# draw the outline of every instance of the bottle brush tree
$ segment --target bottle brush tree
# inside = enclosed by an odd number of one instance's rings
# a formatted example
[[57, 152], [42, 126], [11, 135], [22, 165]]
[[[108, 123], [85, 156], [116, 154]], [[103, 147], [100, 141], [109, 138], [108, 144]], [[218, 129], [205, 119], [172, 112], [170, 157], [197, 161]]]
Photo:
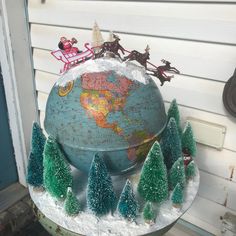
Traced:
[[187, 165], [186, 170], [186, 178], [188, 179], [192, 179], [196, 174], [196, 165], [194, 161], [192, 161]]
[[180, 204], [181, 206], [184, 200], [184, 191], [180, 184], [178, 183], [175, 187], [171, 197], [172, 202], [173, 206], [178, 207], [180, 207]]
[[92, 45], [94, 48], [94, 52], [97, 53], [98, 53], [100, 49], [99, 47], [103, 44], [104, 40], [102, 36], [101, 32], [97, 23], [95, 21], [92, 31]]
[[146, 222], [149, 223], [155, 222], [156, 215], [153, 208], [153, 204], [152, 203], [148, 201], [147, 203], [146, 201], [143, 212], [143, 217]]
[[134, 194], [131, 183], [129, 180], [127, 180], [119, 199], [118, 206], [118, 211], [122, 217], [131, 221], [133, 221], [136, 219], [138, 211], [139, 206]]
[[67, 188], [72, 186], [72, 177], [70, 167], [63, 154], [57, 142], [53, 137], [49, 136], [49, 137], [46, 142], [44, 152], [44, 158], [43, 162], [44, 170], [44, 186], [49, 193], [54, 197], [58, 199], [64, 199], [66, 196], [67, 192]]
[[187, 152], [190, 156], [196, 156], [196, 143], [194, 137], [193, 131], [190, 123], [188, 121], [184, 129], [182, 136], [182, 147], [183, 151]]
[[64, 209], [66, 213], [70, 216], [74, 216], [78, 214], [79, 213], [81, 209], [79, 201], [76, 197], [71, 188], [72, 187], [69, 187], [67, 193], [67, 194], [64, 205]]
[[185, 171], [184, 161], [182, 157], [181, 157], [174, 163], [170, 171], [169, 176], [170, 189], [174, 189], [177, 184], [179, 183], [182, 188], [184, 188], [186, 184], [186, 180]]
[[32, 130], [31, 147], [31, 151], [29, 156], [27, 172], [27, 182], [31, 185], [35, 187], [42, 187], [43, 185], [43, 152], [46, 139], [38, 123], [34, 122], [33, 125]]
[[116, 198], [113, 187], [111, 178], [108, 172], [105, 164], [103, 158], [102, 158], [97, 154], [96, 154], [92, 162], [90, 169], [88, 178], [87, 195], [87, 205], [90, 210], [96, 215], [101, 216], [106, 214], [115, 210]]
[[163, 156], [159, 143], [156, 141], [153, 145], [148, 154], [143, 166], [138, 187], [138, 191], [141, 196], [147, 201], [156, 202], [160, 203], [168, 198], [168, 189], [167, 170], [163, 160]]
[[182, 132], [180, 121], [180, 115], [177, 102], [176, 103], [176, 99], [173, 99], [171, 103], [167, 113], [168, 119], [169, 121], [172, 116], [175, 119], [179, 135], [181, 138]]
[[179, 136], [175, 120], [173, 117], [171, 117], [166, 128], [163, 133], [160, 144], [161, 144], [162, 151], [164, 156], [164, 160], [168, 170], [170, 169], [175, 162], [179, 158], [182, 156], [182, 151], [181, 140]]

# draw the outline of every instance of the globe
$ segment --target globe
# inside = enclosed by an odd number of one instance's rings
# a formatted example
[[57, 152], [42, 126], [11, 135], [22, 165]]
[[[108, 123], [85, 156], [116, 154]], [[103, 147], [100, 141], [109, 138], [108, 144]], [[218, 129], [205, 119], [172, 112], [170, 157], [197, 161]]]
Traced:
[[145, 69], [131, 62], [121, 62], [115, 58], [103, 58], [101, 59], [91, 60], [72, 68], [60, 77], [53, 87], [47, 100], [45, 121], [44, 122], [45, 128], [48, 134], [54, 136], [58, 141], [69, 162], [78, 169], [88, 172], [94, 156], [97, 153], [103, 157], [108, 169], [111, 174], [118, 175], [134, 170], [139, 167], [144, 160], [153, 143], [158, 140], [166, 124], [167, 120], [163, 100], [159, 90], [155, 83], [149, 75], [147, 75]]

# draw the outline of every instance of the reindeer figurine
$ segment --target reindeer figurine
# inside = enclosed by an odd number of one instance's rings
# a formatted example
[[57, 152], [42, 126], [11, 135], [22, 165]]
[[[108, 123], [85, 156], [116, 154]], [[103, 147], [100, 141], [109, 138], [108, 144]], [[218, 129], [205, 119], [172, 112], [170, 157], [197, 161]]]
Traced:
[[147, 46], [145, 50], [145, 53], [141, 53], [135, 50], [132, 50], [128, 56], [124, 57], [123, 61], [129, 61], [136, 60], [138, 62], [147, 69], [147, 60], [150, 59], [150, 55], [149, 51], [150, 49], [148, 45]]
[[164, 71], [173, 72], [179, 74], [180, 73], [179, 70], [178, 71], [175, 67], [171, 67], [170, 65], [171, 63], [170, 62], [163, 59], [160, 61], [166, 65], [160, 66], [159, 65], [158, 69]]
[[163, 59], [160, 61], [162, 62], [166, 65], [159, 66], [155, 69], [152, 69], [148, 68], [149, 71], [153, 72], [153, 74], [149, 74], [148, 72], [149, 75], [157, 77], [160, 81], [161, 82], [161, 86], [163, 86], [163, 85], [167, 80], [169, 83], [172, 77], [173, 79], [174, 75], [169, 76], [165, 74], [165, 71], [169, 72], [173, 72], [179, 74], [180, 72], [175, 67], [171, 67], [170, 64], [171, 64], [170, 62]]
[[100, 52], [98, 52], [95, 56], [95, 58], [99, 58], [105, 55], [104, 54], [104, 53], [109, 52], [111, 52], [116, 55], [121, 59], [122, 59], [118, 51], [121, 50], [121, 51], [124, 55], [124, 51], [125, 51], [123, 47], [119, 44], [120, 38], [116, 35], [113, 33], [113, 37], [115, 40], [111, 42], [105, 42], [101, 45], [101, 49]]

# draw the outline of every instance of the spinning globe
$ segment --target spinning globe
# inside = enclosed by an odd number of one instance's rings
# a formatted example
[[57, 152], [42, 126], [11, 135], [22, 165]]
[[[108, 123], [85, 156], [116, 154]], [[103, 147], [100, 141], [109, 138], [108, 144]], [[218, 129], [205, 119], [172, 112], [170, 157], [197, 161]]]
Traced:
[[72, 68], [60, 77], [53, 87], [48, 98], [46, 109], [46, 115], [44, 123], [47, 133], [54, 136], [58, 141], [68, 160], [72, 165], [81, 170], [88, 172], [94, 155], [97, 153], [103, 157], [111, 174], [118, 175], [133, 170], [143, 162], [152, 144], [157, 140], [164, 128], [167, 121], [163, 100], [158, 88], [150, 76], [146, 74], [145, 69], [130, 62], [121, 62], [117, 59], [113, 58], [103, 58], [101, 59], [91, 60]]

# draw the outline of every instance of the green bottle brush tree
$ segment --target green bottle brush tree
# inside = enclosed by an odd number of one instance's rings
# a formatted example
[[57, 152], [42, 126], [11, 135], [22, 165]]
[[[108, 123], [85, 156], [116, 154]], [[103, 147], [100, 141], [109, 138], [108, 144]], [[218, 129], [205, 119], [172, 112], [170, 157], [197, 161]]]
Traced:
[[90, 210], [96, 215], [100, 216], [105, 215], [110, 212], [112, 212], [115, 210], [116, 198], [113, 187], [111, 178], [108, 172], [105, 164], [103, 158], [96, 154], [92, 162], [91, 167], [89, 172], [87, 190], [87, 205]]
[[72, 177], [70, 168], [68, 162], [66, 161], [64, 156], [56, 140], [51, 136], [49, 136], [46, 142], [44, 152], [44, 158], [43, 162], [44, 170], [44, 186], [49, 193], [54, 197], [60, 200], [64, 200], [66, 196], [67, 192], [67, 188], [72, 186]]
[[156, 202], [160, 203], [168, 198], [168, 191], [167, 170], [163, 160], [163, 156], [159, 143], [156, 141], [153, 145], [148, 154], [143, 166], [138, 187], [138, 191], [141, 196], [147, 201]]

